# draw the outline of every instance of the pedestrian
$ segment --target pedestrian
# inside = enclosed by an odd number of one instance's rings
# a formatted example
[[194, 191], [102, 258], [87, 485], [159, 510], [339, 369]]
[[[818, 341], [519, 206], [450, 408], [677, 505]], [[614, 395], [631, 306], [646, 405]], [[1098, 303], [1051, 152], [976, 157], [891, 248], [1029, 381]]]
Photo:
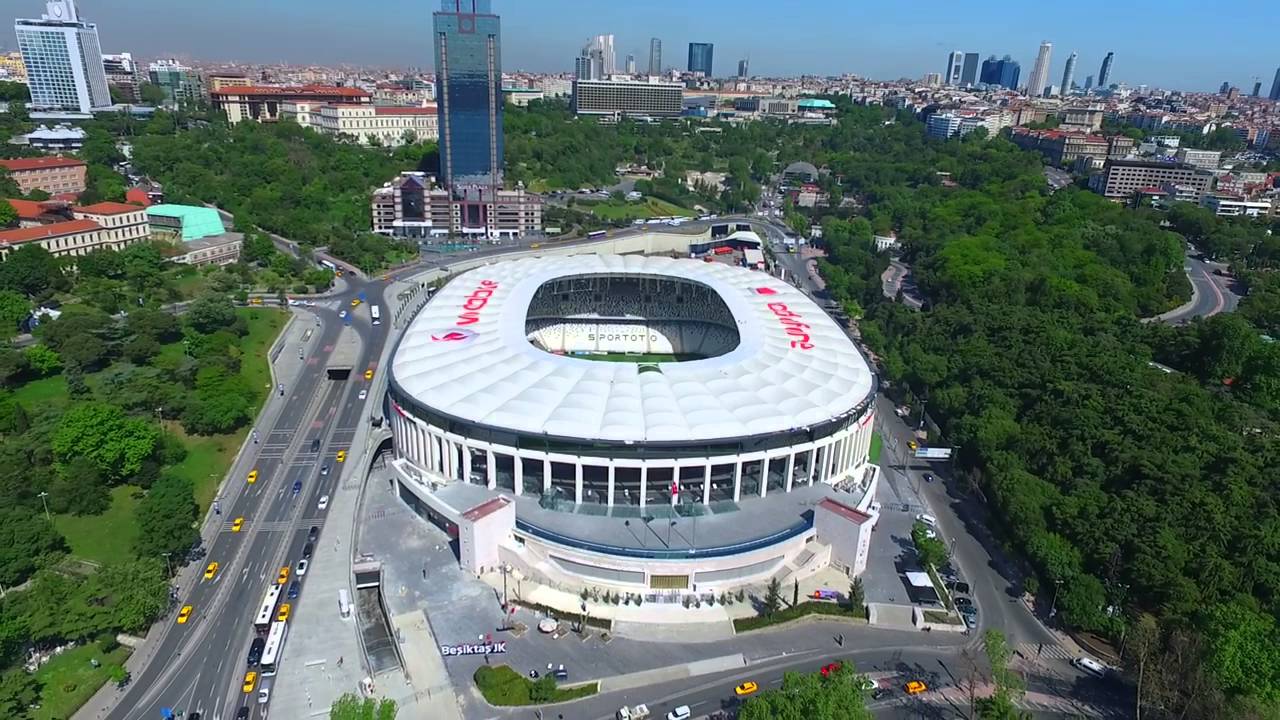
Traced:
[[427, 569], [424, 567], [422, 570], [422, 574], [424, 581], [427, 577]]
[[340, 656], [337, 662], [338, 667], [342, 667], [343, 665], [344, 660], [342, 656]]

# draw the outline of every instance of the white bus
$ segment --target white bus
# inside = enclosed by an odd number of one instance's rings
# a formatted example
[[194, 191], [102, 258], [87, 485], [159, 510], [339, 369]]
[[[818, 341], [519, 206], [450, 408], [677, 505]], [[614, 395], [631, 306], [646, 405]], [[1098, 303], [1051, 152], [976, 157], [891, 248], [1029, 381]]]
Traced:
[[260, 664], [260, 672], [263, 677], [275, 676], [277, 669], [277, 663], [282, 652], [287, 633], [287, 621], [272, 623], [264, 648]]
[[319, 265], [333, 271], [337, 270], [336, 264], [330, 261], [321, 259], [319, 262]]
[[260, 632], [264, 632], [268, 630], [274, 619], [277, 602], [281, 593], [283, 586], [279, 584], [273, 583], [269, 587], [254, 621], [255, 628]]
[[370, 312], [372, 320], [372, 325], [380, 325], [380, 309], [378, 305], [370, 305]]

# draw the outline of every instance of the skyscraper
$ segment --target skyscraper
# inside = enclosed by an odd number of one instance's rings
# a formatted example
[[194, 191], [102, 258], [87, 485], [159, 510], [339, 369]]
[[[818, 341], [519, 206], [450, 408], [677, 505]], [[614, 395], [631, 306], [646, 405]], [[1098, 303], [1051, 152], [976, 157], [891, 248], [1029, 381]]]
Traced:
[[1226, 95], [1230, 89], [1230, 81], [1224, 81], [1220, 86], [1219, 90], [1219, 94]]
[[1252, 97], [1256, 98], [1260, 96], [1261, 86], [1262, 88], [1262, 83], [1259, 79], [1259, 81], [1255, 81], [1251, 95]]
[[434, 41], [439, 129], [440, 179], [457, 199], [470, 187], [496, 191], [502, 184], [504, 145], [500, 26], [500, 18], [492, 13], [490, 0], [441, 0], [441, 10], [433, 14]]
[[1100, 89], [1107, 89], [1109, 86], [1114, 52], [1108, 52], [1103, 60], [1099, 74], [1097, 84]]
[[960, 51], [952, 51], [948, 56], [946, 71], [944, 75], [944, 84], [951, 86], [957, 86], [961, 84], [961, 79], [963, 71], [964, 57], [964, 53]]
[[977, 76], [979, 61], [979, 53], [965, 53], [963, 57], [963, 61], [960, 84], [966, 86], [971, 86], [977, 82]]
[[104, 69], [96, 25], [82, 21], [78, 16], [74, 0], [48, 0], [45, 12], [40, 19], [15, 19], [15, 32], [27, 73], [32, 105], [39, 109], [66, 110], [86, 113], [95, 108], [107, 107], [112, 104]]
[[1020, 63], [1013, 60], [1008, 54], [999, 62], [1000, 74], [999, 84], [1002, 86], [1011, 90], [1015, 90], [1019, 87], [1020, 71]]
[[1084, 86], [1084, 90], [1087, 92], [1091, 90], [1093, 86], [1094, 79], [1094, 75], [1087, 75]]
[[603, 78], [616, 73], [616, 56], [614, 46], [614, 36], [611, 34], [594, 36], [588, 43], [588, 48], [599, 53], [602, 63], [601, 71]]
[[987, 59], [982, 62], [979, 75], [979, 83], [986, 85], [999, 85], [999, 62], [993, 53]]
[[580, 80], [595, 80], [593, 68], [593, 59], [588, 49], [584, 48], [582, 52], [575, 58], [574, 71], [574, 78]]
[[633, 54], [628, 54], [626, 57], [625, 71], [627, 75], [632, 75], [636, 74], [637, 66], [636, 59]]
[[648, 71], [650, 75], [659, 75], [662, 71], [662, 43], [661, 39], [655, 37], [650, 40], [649, 63], [649, 69]]
[[1280, 68], [1278, 68], [1269, 94], [1269, 99], [1274, 100], [1280, 100]]
[[746, 79], [749, 75], [749, 59], [743, 59], [738, 62], [738, 70], [737, 77], [740, 79]]
[[1069, 56], [1066, 62], [1061, 87], [1063, 96], [1071, 93], [1074, 80], [1074, 72], [1078, 57], [1077, 53], [1073, 51]]
[[1052, 42], [1044, 41], [1041, 45], [1031, 74], [1027, 86], [1028, 94], [1034, 97], [1042, 95], [1044, 90], [1050, 83], [1049, 76], [1052, 48]]
[[700, 72], [705, 77], [713, 77], [713, 59], [714, 45], [710, 43], [688, 43], [688, 59], [687, 70], [692, 73]]

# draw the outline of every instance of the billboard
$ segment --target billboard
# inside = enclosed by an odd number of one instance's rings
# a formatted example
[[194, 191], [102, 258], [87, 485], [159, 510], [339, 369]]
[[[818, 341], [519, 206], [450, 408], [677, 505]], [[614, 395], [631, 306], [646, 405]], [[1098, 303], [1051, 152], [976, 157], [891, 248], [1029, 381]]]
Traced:
[[951, 459], [953, 448], [920, 447], [915, 451], [914, 456], [916, 459], [939, 460], [947, 460]]

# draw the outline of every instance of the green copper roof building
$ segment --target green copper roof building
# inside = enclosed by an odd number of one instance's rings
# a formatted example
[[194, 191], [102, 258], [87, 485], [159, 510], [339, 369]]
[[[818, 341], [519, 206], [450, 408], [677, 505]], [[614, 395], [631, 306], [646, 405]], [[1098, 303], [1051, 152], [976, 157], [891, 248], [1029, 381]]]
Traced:
[[223, 234], [226, 230], [218, 213], [215, 209], [205, 207], [170, 204], [159, 204], [147, 208], [148, 218], [154, 230], [171, 232], [176, 236], [180, 235], [182, 241], [186, 242]]

